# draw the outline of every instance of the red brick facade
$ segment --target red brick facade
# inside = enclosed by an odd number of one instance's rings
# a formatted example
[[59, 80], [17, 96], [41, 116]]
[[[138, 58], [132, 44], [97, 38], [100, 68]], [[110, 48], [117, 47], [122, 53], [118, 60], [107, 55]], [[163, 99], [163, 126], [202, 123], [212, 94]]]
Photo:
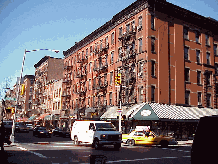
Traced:
[[142, 1], [138, 0], [116, 15], [108, 22], [66, 51], [64, 53], [64, 79], [63, 108], [77, 111], [83, 115], [88, 107], [95, 109], [92, 111], [104, 112], [108, 106], [114, 106], [119, 104], [119, 94], [120, 88], [115, 86], [115, 77], [118, 73], [122, 73], [122, 94], [121, 92], [122, 105], [134, 104], [141, 102], [154, 102], [166, 104], [172, 104], [188, 106], [200, 106], [213, 108], [217, 108], [216, 83], [216, 63], [218, 60], [216, 47], [218, 43], [218, 37], [217, 32], [212, 30], [216, 28], [218, 24], [215, 20], [201, 16], [171, 4], [163, 0], [149, 1]]

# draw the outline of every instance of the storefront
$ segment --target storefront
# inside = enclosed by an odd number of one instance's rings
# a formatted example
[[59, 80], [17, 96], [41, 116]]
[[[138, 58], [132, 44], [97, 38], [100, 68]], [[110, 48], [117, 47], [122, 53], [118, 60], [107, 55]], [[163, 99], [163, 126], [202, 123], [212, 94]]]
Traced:
[[[187, 107], [172, 105], [166, 105], [155, 103], [140, 103], [142, 104], [137, 104], [130, 107], [122, 107], [122, 129], [123, 133], [128, 133], [137, 126], [150, 126], [152, 131], [160, 135], [170, 136], [174, 136], [178, 140], [192, 138], [200, 118], [201, 117], [213, 115], [218, 115], [218, 109], [201, 108], [193, 107]], [[117, 127], [119, 126], [118, 123], [117, 111], [118, 107], [111, 107], [101, 116], [101, 120], [109, 120]]]

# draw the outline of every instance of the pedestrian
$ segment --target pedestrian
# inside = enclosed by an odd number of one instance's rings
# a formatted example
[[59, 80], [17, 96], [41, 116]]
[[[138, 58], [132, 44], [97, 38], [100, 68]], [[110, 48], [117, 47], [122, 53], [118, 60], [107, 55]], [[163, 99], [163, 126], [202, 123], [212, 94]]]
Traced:
[[4, 147], [5, 135], [5, 130], [4, 123], [1, 122], [0, 129], [0, 141], [1, 151], [4, 151]]

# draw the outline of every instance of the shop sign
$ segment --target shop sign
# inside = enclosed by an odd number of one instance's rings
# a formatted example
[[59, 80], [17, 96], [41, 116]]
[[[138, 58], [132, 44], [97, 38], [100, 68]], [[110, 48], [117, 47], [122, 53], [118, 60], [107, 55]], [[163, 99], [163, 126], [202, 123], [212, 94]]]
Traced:
[[151, 111], [149, 110], [143, 110], [142, 112], [141, 110], [141, 115], [146, 117], [147, 116], [151, 115]]

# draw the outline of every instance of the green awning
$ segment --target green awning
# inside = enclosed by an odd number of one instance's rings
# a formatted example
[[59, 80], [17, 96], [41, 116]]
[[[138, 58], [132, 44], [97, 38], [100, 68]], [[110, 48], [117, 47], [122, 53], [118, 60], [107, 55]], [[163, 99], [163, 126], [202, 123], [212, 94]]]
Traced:
[[132, 116], [128, 117], [130, 118], [131, 121], [131, 119], [138, 120], [159, 120], [158, 116], [154, 113], [153, 109], [147, 104], [146, 104]]

